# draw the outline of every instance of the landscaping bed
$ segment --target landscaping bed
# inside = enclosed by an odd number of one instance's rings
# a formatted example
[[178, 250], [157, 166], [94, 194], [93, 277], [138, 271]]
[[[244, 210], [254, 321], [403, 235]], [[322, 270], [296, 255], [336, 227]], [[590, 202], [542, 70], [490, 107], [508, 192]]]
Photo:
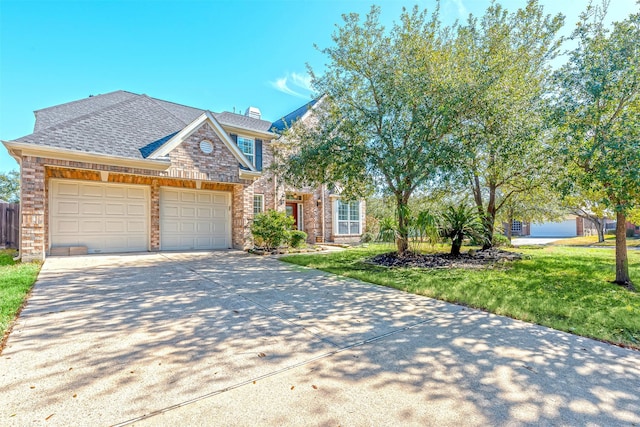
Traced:
[[412, 267], [436, 269], [447, 268], [482, 268], [489, 267], [517, 260], [522, 259], [522, 254], [493, 248], [490, 249], [477, 251], [472, 249], [457, 256], [446, 253], [437, 253], [429, 254], [410, 252], [400, 255], [396, 252], [384, 253], [377, 255], [366, 260], [367, 263], [388, 267]]

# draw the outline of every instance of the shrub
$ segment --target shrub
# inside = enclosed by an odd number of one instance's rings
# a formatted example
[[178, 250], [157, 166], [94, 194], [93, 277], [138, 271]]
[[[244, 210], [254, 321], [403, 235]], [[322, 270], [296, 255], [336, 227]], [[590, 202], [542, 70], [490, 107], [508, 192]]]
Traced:
[[415, 246], [414, 250], [419, 250], [422, 244], [427, 243], [432, 247], [440, 241], [439, 218], [428, 211], [421, 211], [411, 222], [411, 229], [410, 234], [413, 238], [413, 246]]
[[460, 249], [465, 238], [472, 237], [476, 239], [480, 238], [485, 230], [477, 210], [474, 208], [462, 204], [457, 207], [449, 206], [442, 215], [442, 222], [440, 232], [443, 237], [450, 238], [452, 243], [451, 252], [452, 255], [460, 255]]
[[290, 234], [289, 243], [291, 247], [296, 248], [298, 248], [302, 246], [306, 241], [307, 237], [307, 233], [303, 231], [298, 230], [294, 230], [290, 232]]
[[251, 231], [255, 244], [267, 250], [273, 250], [277, 248], [282, 244], [290, 241], [291, 232], [291, 228], [295, 222], [293, 217], [287, 216], [286, 213], [272, 210], [262, 213], [256, 214], [251, 225]]
[[492, 243], [493, 246], [498, 247], [510, 246], [511, 244], [508, 237], [504, 235], [499, 233], [495, 233], [493, 236]]
[[372, 242], [375, 238], [374, 234], [371, 232], [365, 232], [361, 237], [361, 243], [367, 243]]
[[396, 235], [397, 225], [394, 219], [390, 217], [385, 217], [380, 221], [379, 226], [379, 231], [376, 240], [380, 242], [394, 242]]

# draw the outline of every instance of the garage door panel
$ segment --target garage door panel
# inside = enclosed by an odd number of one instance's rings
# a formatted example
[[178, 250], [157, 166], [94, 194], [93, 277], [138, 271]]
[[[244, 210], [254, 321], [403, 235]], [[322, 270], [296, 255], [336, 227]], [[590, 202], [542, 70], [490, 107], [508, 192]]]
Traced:
[[164, 190], [163, 188], [162, 194], [162, 198], [166, 201], [168, 201], [175, 202], [180, 200], [180, 196], [178, 192], [175, 190]]
[[75, 201], [66, 201], [62, 202], [58, 202], [54, 204], [54, 211], [63, 214], [70, 214], [75, 215], [80, 213], [79, 203]]
[[225, 196], [218, 195], [214, 195], [213, 205], [214, 204], [226, 205], [227, 204], [227, 200]]
[[102, 198], [105, 196], [104, 191], [104, 187], [99, 185], [81, 184], [80, 187], [80, 195], [84, 197], [89, 197]]
[[[130, 220], [126, 222], [126, 231], [129, 233], [135, 233], [139, 234], [146, 233], [146, 221], [142, 220]], [[139, 235], [134, 238], [139, 238]]]
[[111, 233], [122, 233], [127, 231], [127, 226], [125, 222], [123, 221], [106, 221], [105, 224], [105, 231]]
[[213, 230], [213, 223], [209, 222], [198, 221], [196, 225], [196, 231], [201, 234], [205, 234], [209, 235]]
[[180, 192], [181, 196], [180, 198], [182, 202], [188, 203], [192, 203], [196, 202], [196, 196], [194, 192]]
[[145, 216], [146, 214], [146, 206], [142, 204], [128, 204], [127, 207], [127, 214], [131, 216]]
[[[80, 209], [79, 215], [102, 215], [103, 211], [103, 204], [98, 202], [85, 202], [80, 205]], [[78, 206], [80, 204], [77, 202], [74, 203]], [[66, 213], [73, 213], [71, 212], [63, 212]]]
[[75, 221], [60, 221], [55, 224], [54, 228], [55, 230], [56, 228], [59, 233], [73, 233], [75, 234], [79, 232], [79, 224], [77, 220], [73, 220]]
[[160, 197], [160, 213], [161, 249], [168, 250], [213, 249], [230, 247], [230, 198], [229, 193], [200, 190], [161, 188]]
[[210, 193], [201, 193], [197, 195], [197, 202], [203, 204], [209, 204], [213, 203], [213, 195]]
[[128, 188], [127, 191], [127, 198], [130, 199], [135, 199], [142, 200], [142, 201], [146, 200], [146, 192], [144, 189], [140, 188]]
[[121, 216], [125, 215], [126, 213], [126, 205], [123, 203], [106, 203], [105, 206], [105, 211], [106, 215]]
[[192, 206], [181, 206], [180, 209], [180, 214], [181, 218], [192, 218], [190, 219], [196, 218], [196, 208]]
[[79, 233], [84, 234], [100, 234], [106, 231], [104, 226], [105, 222], [102, 220], [87, 220], [81, 218], [79, 221]]
[[[148, 199], [146, 187], [121, 184], [51, 180], [50, 188], [52, 209], [50, 214], [51, 246], [87, 246], [89, 253], [99, 253], [137, 251], [144, 251], [148, 249]], [[145, 195], [141, 200], [140, 194]]]
[[210, 208], [204, 207], [206, 208], [201, 207], [197, 209], [197, 217], [200, 219], [209, 219], [213, 218], [213, 210]]
[[192, 233], [196, 231], [196, 227], [194, 223], [192, 222], [181, 222], [180, 225], [180, 231], [183, 233]]
[[228, 209], [226, 208], [214, 208], [212, 212], [212, 217], [215, 218], [226, 218], [228, 213]]
[[109, 198], [112, 198], [123, 199], [127, 197], [127, 189], [125, 188], [113, 187], [109, 187], [105, 189], [105, 196]]

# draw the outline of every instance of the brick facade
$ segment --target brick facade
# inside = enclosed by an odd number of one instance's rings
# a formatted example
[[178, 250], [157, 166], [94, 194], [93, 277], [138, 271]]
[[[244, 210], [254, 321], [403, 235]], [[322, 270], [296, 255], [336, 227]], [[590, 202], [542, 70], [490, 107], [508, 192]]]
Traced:
[[[209, 125], [205, 123], [168, 154], [172, 165], [165, 171], [160, 171], [83, 162], [26, 156], [21, 158], [21, 213], [22, 217], [21, 238], [21, 255], [23, 260], [41, 260], [49, 250], [49, 183], [51, 179], [64, 179], [140, 185], [148, 187], [150, 224], [148, 249], [152, 251], [160, 251], [160, 188], [164, 186], [229, 192], [231, 196], [231, 243], [234, 248], [247, 249], [251, 244], [249, 227], [253, 218], [254, 194], [262, 194], [264, 198], [264, 209], [285, 210], [286, 190], [268, 169], [273, 161], [273, 149], [269, 140], [263, 140], [263, 175], [254, 181], [240, 178], [238, 161]], [[335, 236], [332, 231], [333, 197], [326, 189], [323, 197], [321, 188], [300, 191], [304, 223], [302, 228], [308, 235], [308, 242], [316, 242], [317, 238], [325, 241], [350, 242], [359, 240], [359, 236]], [[213, 151], [207, 155], [200, 150], [200, 143], [204, 138], [213, 144]], [[322, 217], [325, 221], [324, 237], [322, 233]], [[362, 210], [362, 227], [364, 230], [364, 210]]]

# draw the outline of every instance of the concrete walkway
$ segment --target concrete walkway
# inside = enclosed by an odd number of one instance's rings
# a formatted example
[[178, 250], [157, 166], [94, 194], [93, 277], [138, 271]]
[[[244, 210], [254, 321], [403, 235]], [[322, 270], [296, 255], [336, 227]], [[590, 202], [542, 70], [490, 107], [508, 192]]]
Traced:
[[493, 315], [285, 264], [273, 258], [249, 256], [239, 252], [175, 253], [48, 258], [32, 295], [0, 358], [0, 425], [241, 425], [339, 425], [343, 426], [388, 425], [524, 426], [555, 425], [640, 425], [640, 353]]

